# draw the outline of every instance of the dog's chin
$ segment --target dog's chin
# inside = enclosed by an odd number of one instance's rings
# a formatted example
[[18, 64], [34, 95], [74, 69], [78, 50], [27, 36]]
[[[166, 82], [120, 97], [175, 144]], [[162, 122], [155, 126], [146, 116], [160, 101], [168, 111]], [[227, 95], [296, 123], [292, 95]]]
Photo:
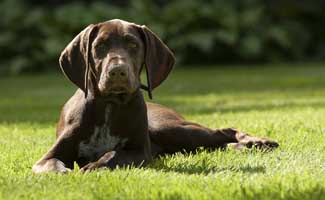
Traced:
[[132, 98], [133, 94], [132, 92], [124, 91], [108, 91], [110, 92], [102, 93], [101, 95], [102, 99], [106, 102], [118, 104], [127, 104], [130, 100]]

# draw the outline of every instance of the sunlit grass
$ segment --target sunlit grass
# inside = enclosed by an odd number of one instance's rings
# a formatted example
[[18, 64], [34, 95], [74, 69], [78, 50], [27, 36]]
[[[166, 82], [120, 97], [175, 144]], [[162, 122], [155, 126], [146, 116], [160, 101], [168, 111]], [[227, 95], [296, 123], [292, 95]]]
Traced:
[[197, 154], [178, 154], [157, 159], [147, 168], [131, 168], [112, 171], [100, 171], [83, 175], [76, 169], [68, 175], [51, 174], [39, 176], [31, 174], [31, 167], [53, 143], [55, 138], [55, 127], [61, 107], [76, 89], [60, 74], [0, 78], [0, 137], [0, 198], [5, 199], [117, 199], [320, 199], [325, 197], [325, 68], [321, 65], [295, 65], [240, 67], [225, 67], [221, 69], [196, 67], [175, 69], [165, 83], [153, 93], [153, 101], [172, 107], [189, 119], [211, 127], [235, 127], [256, 135], [270, 137], [280, 143], [280, 148], [273, 152], [266, 153], [254, 150], [239, 152], [231, 150], [209, 152], [199, 149]]

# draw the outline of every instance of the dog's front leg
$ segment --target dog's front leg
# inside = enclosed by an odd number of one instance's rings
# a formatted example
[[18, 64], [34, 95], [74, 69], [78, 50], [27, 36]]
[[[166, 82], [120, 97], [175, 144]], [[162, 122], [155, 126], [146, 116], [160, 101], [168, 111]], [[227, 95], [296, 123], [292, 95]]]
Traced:
[[73, 163], [77, 154], [77, 149], [76, 140], [71, 136], [62, 135], [50, 149], [40, 160], [36, 162], [32, 168], [32, 171], [37, 174], [50, 172], [65, 173], [71, 171], [72, 168], [73, 170]]

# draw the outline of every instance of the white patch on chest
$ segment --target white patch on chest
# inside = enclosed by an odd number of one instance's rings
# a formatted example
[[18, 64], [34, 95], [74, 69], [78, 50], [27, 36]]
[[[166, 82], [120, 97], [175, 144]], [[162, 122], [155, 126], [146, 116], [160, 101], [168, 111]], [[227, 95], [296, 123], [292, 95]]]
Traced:
[[103, 125], [101, 126], [95, 126], [94, 131], [94, 132], [88, 140], [80, 142], [79, 147], [79, 157], [82, 157], [91, 160], [96, 160], [100, 158], [100, 156], [104, 155], [106, 152], [114, 150], [114, 148], [118, 146], [118, 145], [122, 147], [124, 146], [127, 140], [126, 138], [121, 138], [116, 136], [112, 136], [110, 133], [109, 122], [110, 106], [106, 106], [105, 111], [105, 121]]

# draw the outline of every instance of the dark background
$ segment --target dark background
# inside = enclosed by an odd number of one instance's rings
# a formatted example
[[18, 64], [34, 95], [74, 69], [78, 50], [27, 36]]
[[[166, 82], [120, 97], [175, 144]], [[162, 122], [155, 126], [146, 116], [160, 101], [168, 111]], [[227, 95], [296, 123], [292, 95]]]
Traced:
[[193, 65], [215, 67], [221, 67], [227, 64], [239, 64], [289, 62], [314, 62], [325, 61], [325, 1], [319, 0], [192, 0], [137, 0], [101, 1], [51, 0], [47, 1], [39, 0], [0, 0], [0, 74], [15, 74], [58, 70], [58, 58], [60, 53], [72, 38], [89, 24], [118, 18], [137, 23], [146, 25], [159, 35], [175, 53], [179, 65], [185, 67]]

